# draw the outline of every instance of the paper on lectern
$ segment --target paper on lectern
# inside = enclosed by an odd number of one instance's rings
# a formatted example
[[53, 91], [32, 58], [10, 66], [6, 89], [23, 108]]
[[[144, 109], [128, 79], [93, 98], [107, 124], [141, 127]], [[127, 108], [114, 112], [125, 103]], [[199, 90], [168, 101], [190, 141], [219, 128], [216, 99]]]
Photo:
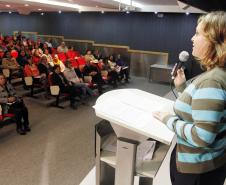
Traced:
[[98, 116], [109, 121], [120, 125], [139, 133], [152, 138], [158, 140], [163, 143], [170, 144], [173, 139], [174, 133], [167, 128], [164, 124], [152, 117], [152, 112], [160, 110], [165, 111], [169, 111], [173, 113], [173, 101], [139, 90], [133, 89], [123, 89], [121, 90], [116, 90], [108, 92], [99, 97], [94, 107], [97, 115]]

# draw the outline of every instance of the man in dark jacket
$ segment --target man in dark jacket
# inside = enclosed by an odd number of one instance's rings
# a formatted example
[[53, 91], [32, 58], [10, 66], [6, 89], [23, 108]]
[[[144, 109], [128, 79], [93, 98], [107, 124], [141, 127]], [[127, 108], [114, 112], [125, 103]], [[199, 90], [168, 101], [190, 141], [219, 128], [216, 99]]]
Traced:
[[81, 92], [79, 88], [77, 88], [69, 83], [65, 77], [63, 73], [61, 73], [60, 68], [60, 66], [56, 65], [54, 67], [54, 71], [52, 77], [52, 81], [53, 85], [58, 85], [62, 93], [68, 93], [69, 95], [70, 100], [70, 104], [73, 109], [77, 109], [77, 107], [75, 99], [76, 96], [80, 96], [81, 94]]
[[92, 82], [97, 84], [99, 94], [102, 94], [103, 89], [102, 87], [104, 83], [104, 81], [103, 80], [100, 72], [96, 66], [90, 64], [90, 61], [86, 61], [86, 64], [83, 69], [83, 76], [91, 76], [92, 78]]

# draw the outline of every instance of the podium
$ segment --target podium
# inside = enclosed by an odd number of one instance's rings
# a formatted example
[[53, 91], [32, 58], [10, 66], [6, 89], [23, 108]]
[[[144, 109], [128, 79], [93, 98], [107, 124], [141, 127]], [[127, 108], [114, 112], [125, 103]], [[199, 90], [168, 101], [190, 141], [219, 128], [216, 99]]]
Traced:
[[[100, 185], [100, 163], [97, 161], [102, 161], [115, 168], [115, 172], [114, 185], [134, 185], [134, 176], [138, 176], [151, 178], [155, 177], [169, 149], [174, 137], [174, 133], [167, 128], [164, 124], [152, 117], [152, 112], [160, 110], [173, 112], [173, 101], [161, 97], [136, 89], [122, 89], [120, 90], [116, 90], [110, 91], [102, 95], [98, 98], [94, 107], [96, 115], [101, 118], [110, 122], [111, 125], [117, 138], [117, 148], [116, 152], [102, 151], [96, 151], [96, 185]], [[160, 142], [154, 154], [154, 158], [148, 162], [144, 162], [140, 167], [136, 167], [136, 158], [137, 148], [139, 144], [150, 138]], [[96, 141], [96, 145], [100, 146], [100, 137]]]

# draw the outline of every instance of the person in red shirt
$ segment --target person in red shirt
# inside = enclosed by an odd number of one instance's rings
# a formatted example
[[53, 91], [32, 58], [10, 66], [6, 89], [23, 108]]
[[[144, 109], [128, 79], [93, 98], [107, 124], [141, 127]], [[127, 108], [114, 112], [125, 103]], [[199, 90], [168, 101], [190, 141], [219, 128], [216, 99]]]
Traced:
[[34, 54], [32, 58], [33, 63], [37, 65], [39, 63], [41, 56], [40, 52], [39, 54], [39, 49], [35, 49], [34, 52]]

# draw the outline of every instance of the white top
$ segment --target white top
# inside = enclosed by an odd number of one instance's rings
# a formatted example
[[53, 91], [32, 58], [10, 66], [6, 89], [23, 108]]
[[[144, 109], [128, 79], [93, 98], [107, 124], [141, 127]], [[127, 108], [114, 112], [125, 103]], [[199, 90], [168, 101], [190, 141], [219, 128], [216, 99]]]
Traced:
[[173, 101], [166, 99], [156, 95], [152, 94], [136, 89], [122, 89], [120, 90], [115, 90], [105, 93], [98, 98], [94, 107], [97, 116], [127, 129], [131, 130], [144, 136], [152, 138], [157, 140], [163, 143], [170, 145], [174, 137], [174, 133], [167, 128], [168, 127], [156, 119], [152, 116], [152, 112], [160, 110], [165, 111], [169, 111], [173, 114]]

